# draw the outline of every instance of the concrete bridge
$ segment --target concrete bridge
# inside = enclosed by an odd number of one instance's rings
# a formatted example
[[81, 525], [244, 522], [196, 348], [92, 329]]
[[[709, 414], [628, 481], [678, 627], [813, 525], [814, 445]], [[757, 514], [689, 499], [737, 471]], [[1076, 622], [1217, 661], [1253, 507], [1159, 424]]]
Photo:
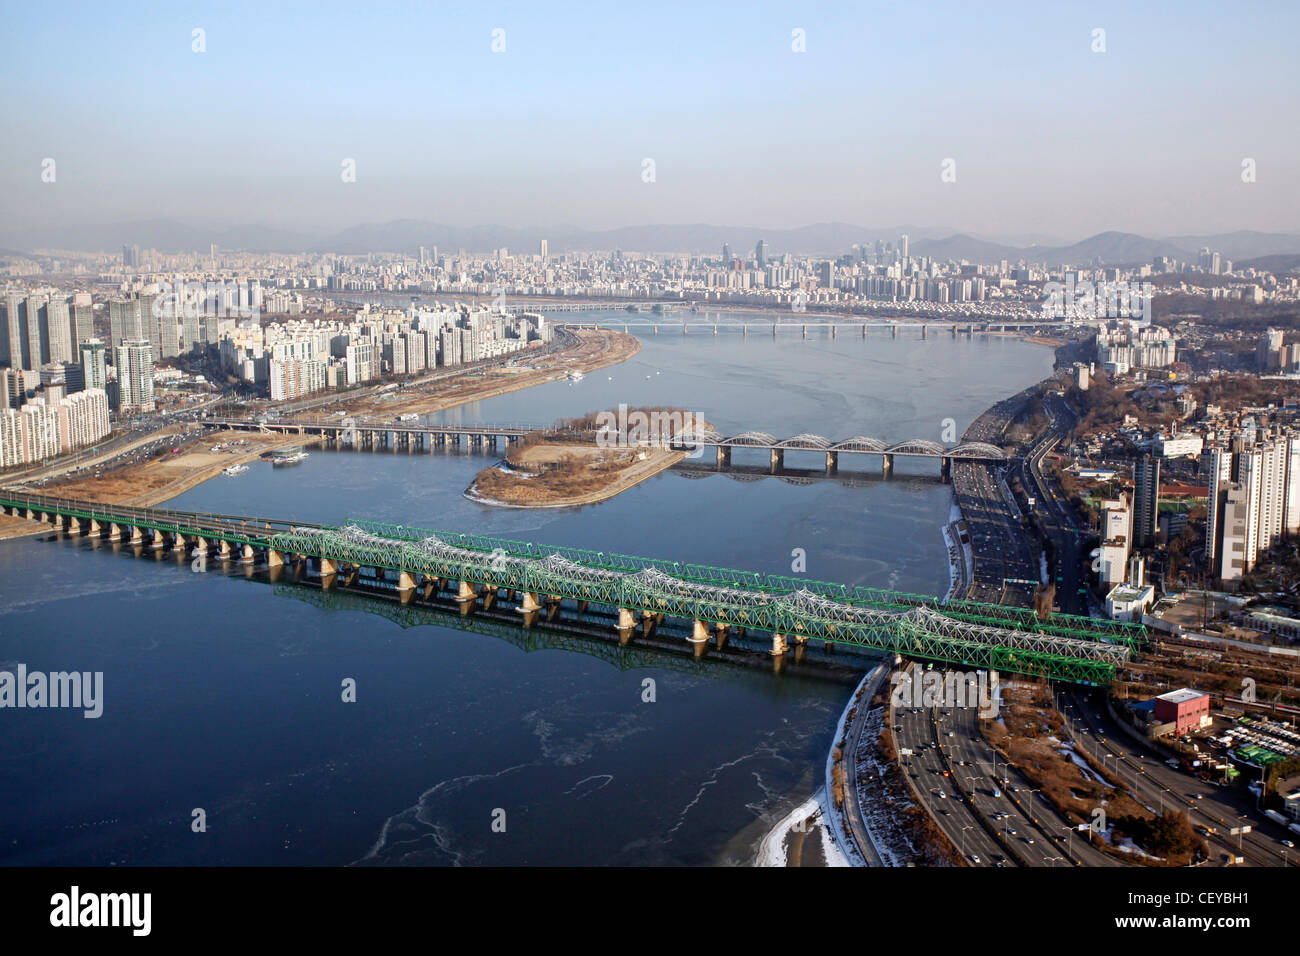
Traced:
[[496, 448], [500, 443], [511, 444], [531, 433], [545, 430], [542, 426], [528, 425], [424, 425], [414, 422], [373, 422], [344, 418], [279, 421], [242, 418], [215, 418], [202, 421], [204, 425], [238, 430], [319, 436], [325, 445], [341, 443], [363, 448], [390, 447], [424, 450], [443, 445]]
[[555, 619], [564, 604], [581, 614], [603, 608], [621, 645], [653, 634], [669, 617], [685, 623], [688, 643], [698, 660], [712, 647], [725, 648], [730, 635], [771, 634], [771, 655], [777, 670], [788, 654], [799, 660], [809, 640], [894, 653], [913, 658], [1091, 684], [1107, 684], [1146, 636], [1141, 626], [1056, 614], [1040, 620], [1029, 609], [964, 602], [940, 603], [936, 598], [798, 578], [356, 520], [339, 527], [264, 518], [125, 507], [0, 490], [0, 510], [48, 524], [69, 534], [107, 537], [139, 549], [174, 553], [178, 559], [240, 561], [252, 568], [263, 564], [272, 581], [284, 578], [324, 590], [370, 588], [396, 592], [402, 605], [454, 601], [463, 616], [504, 603], [514, 606], [524, 627]]

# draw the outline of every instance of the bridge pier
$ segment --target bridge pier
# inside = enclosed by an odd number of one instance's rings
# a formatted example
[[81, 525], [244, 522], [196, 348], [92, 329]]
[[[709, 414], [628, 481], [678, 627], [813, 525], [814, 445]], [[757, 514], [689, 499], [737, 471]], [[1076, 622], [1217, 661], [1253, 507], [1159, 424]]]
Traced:
[[241, 563], [251, 565], [255, 563], [256, 559], [255, 552], [253, 546], [249, 544], [244, 544], [242, 550]]
[[718, 650], [724, 649], [726, 644], [730, 625], [720, 623], [715, 626], [715, 645]]
[[894, 468], [894, 455], [886, 453], [882, 455], [882, 475], [887, 478], [891, 476]]
[[783, 468], [783, 449], [773, 448], [770, 452], [770, 468], [773, 474]]
[[716, 466], [719, 468], [729, 467], [731, 463], [731, 451], [730, 447], [720, 445], [716, 447]]
[[[897, 338], [898, 332], [898, 328], [897, 324], [891, 324], [891, 338]], [[864, 329], [864, 336], [865, 334], [865, 327]]]
[[618, 610], [618, 623], [617, 627], [620, 645], [627, 645], [631, 640], [636, 627], [636, 616], [633, 610], [621, 607]]
[[928, 327], [924, 324], [922, 324], [921, 329], [921, 336], [923, 340], [927, 338]]
[[95, 519], [90, 519], [89, 524], [89, 532], [92, 537], [97, 537], [101, 535], [102, 531], [100, 523]]
[[495, 605], [498, 595], [497, 589], [493, 586], [485, 585], [482, 594], [482, 606], [484, 610], [490, 610]]
[[825, 469], [827, 473], [834, 473], [838, 471], [838, 452], [828, 451], [826, 454], [826, 467]]
[[788, 648], [784, 634], [778, 633], [773, 633], [773, 645], [770, 653], [774, 663], [773, 667], [774, 673], [780, 673], [783, 667], [784, 661]]
[[285, 562], [283, 552], [273, 549], [268, 548], [266, 551], [267, 557], [266, 562], [269, 568], [278, 568], [283, 566]]
[[327, 590], [333, 589], [337, 585], [338, 563], [336, 560], [323, 557], [319, 559], [319, 570], [322, 589]]
[[941, 456], [940, 460], [941, 468], [941, 481], [944, 483], [951, 483], [951, 458], [947, 456]]
[[693, 655], [696, 660], [702, 658], [706, 650], [710, 637], [708, 623], [695, 618], [693, 625], [693, 634], [688, 640], [693, 646]]
[[458, 584], [458, 588], [456, 600], [458, 602], [461, 615], [466, 617], [473, 610], [478, 598], [477, 590], [471, 582], [461, 581]]

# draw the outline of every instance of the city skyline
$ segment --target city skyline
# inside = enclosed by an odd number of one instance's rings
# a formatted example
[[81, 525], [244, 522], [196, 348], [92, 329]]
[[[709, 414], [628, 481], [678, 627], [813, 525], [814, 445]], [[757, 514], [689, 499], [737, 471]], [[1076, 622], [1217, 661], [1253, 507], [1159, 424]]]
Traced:
[[[638, 223], [751, 221], [776, 230], [819, 222], [914, 223], [980, 235], [1079, 239], [1112, 229], [1151, 237], [1236, 231], [1300, 232], [1295, 129], [1280, 118], [1294, 107], [1294, 77], [1286, 41], [1300, 14], [1249, 6], [1234, 18], [1173, 18], [1107, 4], [1044, 12], [1026, 7], [976, 12], [942, 4], [925, 12], [830, 7], [807, 13], [758, 4], [744, 18], [693, 8], [687, 27], [674, 17], [573, 7], [545, 15], [522, 8], [416, 10], [392, 4], [343, 24], [340, 7], [258, 9], [236, 4], [209, 10], [59, 8], [16, 15], [2, 68], [11, 133], [0, 159], [7, 199], [0, 245], [29, 250], [28, 234], [95, 223], [156, 219], [325, 231], [401, 219], [611, 229]], [[51, 71], [40, 66], [70, 48], [84, 52], [70, 69]], [[85, 82], [113, 59], [113, 83]], [[148, 50], [146, 57], [113, 57], [124, 47]], [[1191, 98], [1199, 109], [1159, 109]], [[1218, 78], [1249, 74], [1246, 88]], [[1243, 181], [1245, 160], [1252, 160], [1254, 181]]]

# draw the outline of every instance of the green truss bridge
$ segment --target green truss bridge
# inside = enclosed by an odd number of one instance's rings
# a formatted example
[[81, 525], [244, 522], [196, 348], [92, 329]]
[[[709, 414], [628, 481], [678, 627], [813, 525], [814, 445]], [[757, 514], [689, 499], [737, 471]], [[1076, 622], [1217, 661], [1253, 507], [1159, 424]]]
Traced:
[[291, 567], [295, 580], [309, 578], [325, 590], [356, 585], [362, 573], [395, 589], [404, 604], [454, 599], [463, 614], [515, 601], [524, 626], [555, 618], [564, 602], [610, 609], [622, 645], [651, 633], [669, 617], [686, 622], [695, 657], [725, 646], [729, 635], [771, 634], [771, 653], [778, 668], [786, 654], [811, 641], [896, 653], [910, 658], [1082, 683], [1107, 684], [1147, 638], [1141, 625], [1056, 614], [1040, 620], [1030, 609], [961, 601], [942, 603], [934, 597], [754, 572], [358, 520], [336, 527], [275, 519], [120, 506], [0, 491], [0, 507], [7, 513], [42, 521], [75, 534], [91, 534], [197, 557], [209, 555], [266, 566], [275, 580]]

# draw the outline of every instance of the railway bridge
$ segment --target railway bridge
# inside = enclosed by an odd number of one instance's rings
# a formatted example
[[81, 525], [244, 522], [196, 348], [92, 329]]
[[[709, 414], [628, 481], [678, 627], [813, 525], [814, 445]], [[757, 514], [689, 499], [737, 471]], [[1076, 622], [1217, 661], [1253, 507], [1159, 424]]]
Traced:
[[703, 657], [710, 646], [724, 648], [730, 636], [769, 635], [775, 668], [792, 652], [798, 660], [809, 640], [893, 653], [916, 659], [1091, 684], [1108, 684], [1146, 637], [1141, 625], [1056, 614], [1040, 619], [1030, 609], [959, 601], [769, 574], [358, 520], [335, 526], [250, 516], [222, 515], [88, 502], [0, 490], [0, 510], [45, 523], [68, 534], [106, 537], [145, 550], [174, 552], [178, 558], [210, 558], [264, 567], [273, 581], [283, 578], [325, 590], [376, 587], [396, 592], [402, 604], [454, 601], [464, 616], [505, 603], [514, 605], [524, 626], [555, 619], [562, 607], [605, 610], [621, 645], [651, 634], [669, 618], [684, 622], [694, 657]]

